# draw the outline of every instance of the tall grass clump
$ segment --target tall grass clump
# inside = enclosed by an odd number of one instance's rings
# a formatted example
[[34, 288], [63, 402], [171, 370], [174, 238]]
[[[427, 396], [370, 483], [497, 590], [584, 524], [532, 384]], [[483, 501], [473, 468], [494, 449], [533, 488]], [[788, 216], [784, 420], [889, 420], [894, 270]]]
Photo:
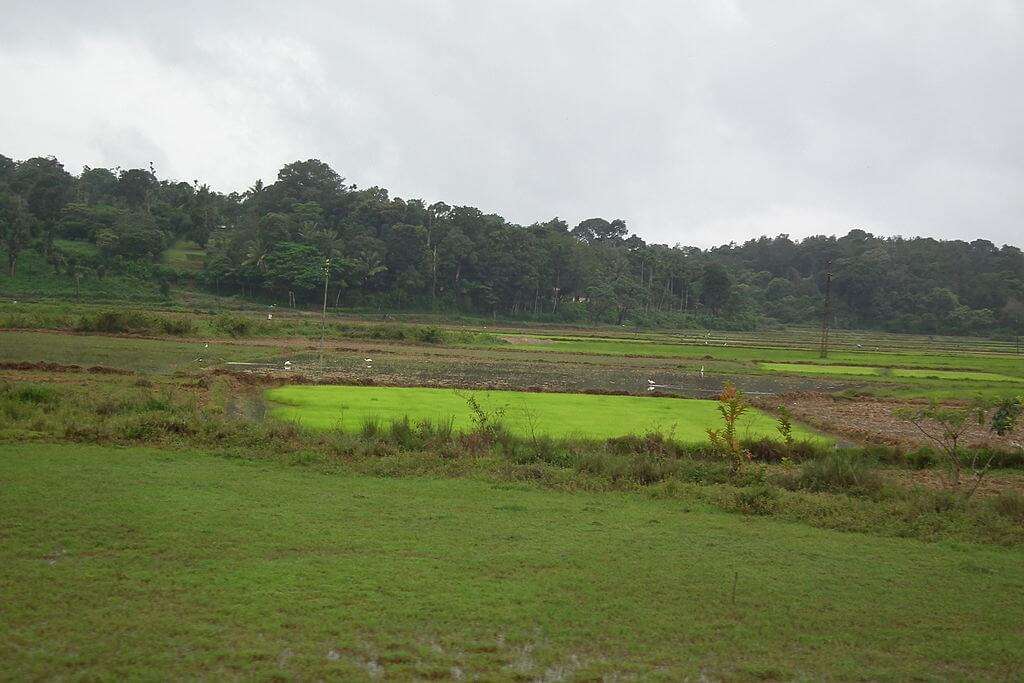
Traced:
[[871, 498], [879, 498], [883, 489], [883, 481], [869, 461], [854, 454], [842, 452], [835, 452], [825, 456], [805, 461], [796, 475], [783, 479], [788, 488], [799, 489], [814, 492], [842, 493]]
[[212, 325], [214, 330], [235, 338], [251, 337], [255, 334], [257, 327], [256, 322], [252, 319], [239, 314], [229, 313], [223, 313], [213, 318]]
[[89, 314], [84, 314], [80, 317], [76, 326], [76, 330], [86, 332], [121, 333], [151, 333], [155, 331], [157, 325], [153, 318], [139, 311], [129, 310], [105, 310]]

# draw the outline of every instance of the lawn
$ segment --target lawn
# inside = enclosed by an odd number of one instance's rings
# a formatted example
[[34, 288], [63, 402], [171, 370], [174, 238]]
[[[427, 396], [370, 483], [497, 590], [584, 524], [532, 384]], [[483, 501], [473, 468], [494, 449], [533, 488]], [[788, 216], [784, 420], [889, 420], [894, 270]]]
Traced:
[[1024, 377], [1017, 377], [995, 373], [963, 370], [948, 370], [913, 368], [886, 368], [866, 366], [828, 365], [793, 363], [760, 363], [761, 367], [768, 370], [787, 373], [830, 375], [889, 376], [907, 378], [925, 378], [958, 381], [1015, 382], [1024, 384]]
[[821, 530], [629, 494], [564, 493], [470, 480], [384, 479], [220, 458], [198, 453], [93, 446], [36, 444], [0, 446], [0, 661], [6, 678], [149, 679], [222, 678], [468, 678], [531, 680], [653, 678], [1015, 679], [1024, 672], [1024, 552], [983, 546], [935, 544]]
[[[721, 427], [716, 401], [655, 397], [501, 391], [477, 391], [457, 392], [451, 389], [384, 387], [290, 385], [267, 391], [267, 398], [280, 405], [272, 411], [275, 416], [318, 428], [342, 427], [356, 429], [369, 418], [385, 422], [407, 416], [411, 421], [453, 419], [456, 429], [473, 427], [472, 412], [464, 396], [472, 395], [489, 414], [500, 413], [502, 423], [516, 433], [600, 438], [660, 431], [682, 441], [695, 442], [707, 439], [705, 429]], [[741, 419], [738, 431], [741, 437], [778, 436], [773, 418], [752, 409]], [[797, 437], [813, 437], [812, 433], [799, 427], [794, 430]]]

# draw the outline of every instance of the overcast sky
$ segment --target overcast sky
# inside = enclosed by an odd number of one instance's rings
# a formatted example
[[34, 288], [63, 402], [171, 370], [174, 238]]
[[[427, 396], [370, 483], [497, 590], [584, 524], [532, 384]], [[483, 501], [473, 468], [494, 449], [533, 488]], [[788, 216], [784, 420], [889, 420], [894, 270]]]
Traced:
[[258, 178], [271, 182], [284, 162], [321, 158], [358, 186], [380, 185], [403, 197], [472, 205], [523, 224], [558, 216], [573, 224], [588, 216], [620, 217], [647, 241], [707, 245], [784, 232], [796, 237], [862, 228], [878, 234], [926, 235], [1024, 244], [1024, 1], [693, 2], [415, 1], [224, 3], [0, 1], [0, 153], [17, 158], [54, 154], [75, 174], [83, 165], [131, 167], [153, 162], [160, 177], [205, 181], [221, 191], [243, 190]]

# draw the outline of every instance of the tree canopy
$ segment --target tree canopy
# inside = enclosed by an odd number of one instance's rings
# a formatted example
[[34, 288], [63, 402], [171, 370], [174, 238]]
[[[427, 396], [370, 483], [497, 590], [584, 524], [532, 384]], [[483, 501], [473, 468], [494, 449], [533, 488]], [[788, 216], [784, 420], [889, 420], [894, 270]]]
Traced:
[[[970, 334], [1019, 331], [1024, 321], [1024, 255], [1018, 247], [988, 242], [876, 236], [857, 228], [842, 237], [819, 235], [796, 241], [783, 234], [705, 250], [680, 244], [650, 244], [632, 233], [623, 218], [590, 217], [572, 227], [558, 218], [523, 226], [472, 207], [394, 197], [383, 187], [358, 188], [324, 162], [313, 159], [286, 164], [272, 184], [255, 183], [243, 193], [223, 194], [198, 181], [180, 182], [158, 178], [154, 169], [86, 168], [76, 177], [51, 156], [15, 161], [0, 154], [0, 235], [11, 275], [24, 248], [38, 249], [57, 271], [105, 273], [129, 269], [163, 279], [176, 277], [161, 264], [164, 252], [178, 240], [194, 241], [205, 253], [202, 269], [192, 275], [196, 284], [223, 295], [238, 295], [278, 303], [312, 304], [322, 296], [324, 272], [329, 270], [330, 304], [381, 309], [426, 309], [567, 321], [600, 321], [621, 324], [753, 327], [764, 322], [809, 323], [820, 321], [826, 267], [832, 263], [836, 325], [929, 333]], [[89, 258], [60, 246], [70, 240], [95, 245]], [[686, 226], [680, 225], [680, 242], [686, 241]]]

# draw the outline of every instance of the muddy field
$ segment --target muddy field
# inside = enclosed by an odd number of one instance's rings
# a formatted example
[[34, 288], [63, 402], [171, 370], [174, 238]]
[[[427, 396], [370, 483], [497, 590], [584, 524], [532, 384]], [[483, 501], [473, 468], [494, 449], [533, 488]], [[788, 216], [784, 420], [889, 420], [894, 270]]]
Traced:
[[[877, 443], [913, 447], [935, 445], [912, 423], [896, 416], [896, 411], [915, 405], [907, 401], [882, 400], [865, 397], [849, 399], [813, 393], [800, 395], [785, 395], [776, 400], [775, 405], [785, 405], [798, 420], [822, 430], [843, 436], [859, 443]], [[1024, 447], [1024, 425], [1020, 425], [1011, 434], [1001, 437], [991, 432], [986, 425], [970, 424], [967, 429], [964, 446], [982, 446], [1010, 450]], [[925, 422], [924, 427], [928, 430], [938, 433], [938, 425]]]

